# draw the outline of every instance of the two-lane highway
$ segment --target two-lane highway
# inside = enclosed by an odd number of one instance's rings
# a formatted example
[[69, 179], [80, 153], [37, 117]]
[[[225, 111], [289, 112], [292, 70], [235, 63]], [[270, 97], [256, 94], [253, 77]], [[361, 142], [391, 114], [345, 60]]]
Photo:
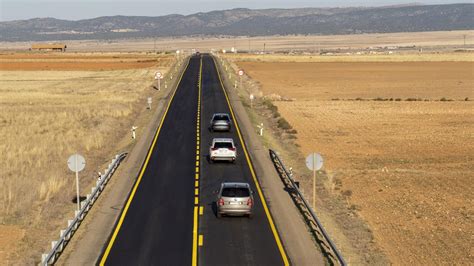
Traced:
[[[100, 259], [100, 264], [121, 265], [277, 265], [288, 264], [287, 257], [268, 209], [239, 132], [236, 127], [238, 122], [234, 119], [232, 133], [213, 133], [208, 130], [209, 121], [213, 113], [218, 112], [232, 113], [213, 59], [210, 55], [192, 56], [182, 76], [163, 118], [139, 175]], [[215, 214], [215, 192], [223, 181], [238, 181], [250, 183], [255, 193], [255, 214], [253, 219], [242, 217], [225, 217], [218, 220]], [[208, 160], [208, 150], [212, 137], [233, 137], [238, 149], [238, 158], [235, 164], [216, 163], [211, 165]]]

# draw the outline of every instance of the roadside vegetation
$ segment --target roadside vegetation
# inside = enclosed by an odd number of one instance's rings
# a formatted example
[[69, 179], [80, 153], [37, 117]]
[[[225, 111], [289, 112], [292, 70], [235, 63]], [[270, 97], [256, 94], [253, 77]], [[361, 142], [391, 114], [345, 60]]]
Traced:
[[[33, 58], [28, 60], [28, 54], [18, 54], [16, 59], [13, 55], [0, 56], [2, 62], [14, 62], [9, 66], [16, 69], [0, 71], [0, 133], [3, 139], [0, 143], [0, 168], [2, 172], [0, 176], [0, 235], [11, 243], [8, 250], [1, 250], [0, 261], [24, 264], [35, 264], [40, 258], [40, 254], [49, 246], [49, 242], [57, 237], [59, 228], [64, 228], [67, 218], [71, 218], [75, 207], [75, 176], [68, 168], [66, 162], [70, 155], [77, 152], [86, 157], [86, 169], [80, 173], [81, 187], [81, 195], [85, 196], [97, 179], [99, 171], [103, 171], [111, 158], [117, 153], [119, 148], [128, 145], [131, 124], [144, 107], [145, 99], [154, 91], [151, 87], [154, 74], [158, 67], [165, 72], [173, 61], [173, 57], [154, 56], [152, 69], [148, 63], [140, 66], [141, 54], [134, 59], [128, 53], [126, 59], [120, 58], [119, 54], [99, 59], [87, 55], [65, 54], [72, 58], [50, 59], [56, 56], [30, 54]], [[44, 70], [44, 65], [64, 64], [68, 61], [77, 61], [81, 61], [78, 69], [56, 70]], [[98, 62], [110, 70], [96, 71]], [[24, 60], [28, 61], [27, 70], [22, 70], [21, 65]], [[31, 70], [31, 62], [36, 63], [36, 70]], [[88, 62], [93, 70], [87, 69]], [[128, 67], [124, 64], [124, 60], [129, 63]]]

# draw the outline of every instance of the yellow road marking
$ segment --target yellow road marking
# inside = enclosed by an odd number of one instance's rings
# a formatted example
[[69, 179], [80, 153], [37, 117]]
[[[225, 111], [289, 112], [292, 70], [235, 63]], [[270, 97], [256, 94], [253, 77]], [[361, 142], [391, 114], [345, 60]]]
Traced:
[[199, 215], [203, 215], [203, 212], [204, 208], [205, 207], [201, 206], [199, 208]]
[[117, 224], [111, 238], [103, 255], [99, 264], [104, 265], [115, 241], [119, 231], [123, 223], [125, 217], [133, 199], [137, 189], [141, 181], [147, 166], [156, 143], [163, 124], [175, 95], [183, 76], [187, 69], [189, 65], [189, 59], [184, 70], [181, 74], [180, 78], [173, 93], [167, 106], [164, 114], [160, 122], [158, 129], [155, 134], [154, 138], [147, 155], [137, 180], [132, 190]]
[[199, 187], [199, 181], [197, 179], [195, 182], [195, 187]]
[[289, 265], [288, 257], [284, 248], [281, 242], [280, 236], [277, 231], [272, 217], [268, 207], [259, 183], [255, 173], [253, 165], [248, 154], [248, 152], [239, 128], [238, 123], [232, 108], [229, 98], [225, 89], [219, 72], [217, 69], [217, 65], [213, 57], [214, 64], [218, 75], [222, 90], [223, 90], [226, 100], [230, 110], [231, 115], [235, 125], [236, 130], [244, 152], [246, 160], [248, 162], [252, 177], [255, 183], [258, 194], [260, 198], [266, 215], [269, 222], [270, 226], [283, 261], [285, 265]]
[[200, 247], [203, 246], [203, 235], [199, 235], [199, 239], [198, 244]]
[[193, 224], [193, 241], [192, 260], [192, 266], [197, 265], [197, 246], [195, 249], [195, 247], [198, 243], [197, 244], [198, 239], [197, 239], [198, 221], [198, 207], [196, 206], [194, 207]]
[[[192, 266], [197, 266], [198, 262], [198, 246], [202, 246], [202, 234], [198, 238], [199, 222], [198, 210], [199, 198], [199, 182], [195, 181], [196, 188], [195, 189], [195, 199], [194, 216], [193, 229], [192, 262]], [[200, 130], [200, 107], [201, 97], [202, 75], [202, 56], [200, 59], [200, 64], [198, 86], [198, 95], [197, 128], [197, 146], [196, 151], [199, 155], [199, 147], [200, 142], [199, 138]], [[199, 156], [196, 156], [196, 179], [200, 178], [199, 177]], [[199, 238], [199, 243], [198, 241]]]

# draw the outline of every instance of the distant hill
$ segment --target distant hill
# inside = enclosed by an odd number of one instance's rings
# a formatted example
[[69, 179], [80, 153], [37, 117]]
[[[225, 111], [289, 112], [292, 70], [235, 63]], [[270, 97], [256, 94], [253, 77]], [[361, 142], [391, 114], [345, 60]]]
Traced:
[[201, 35], [247, 35], [251, 36], [262, 35], [319, 34], [323, 35], [342, 34], [375, 33], [432, 31], [474, 29], [474, 4], [451, 4], [449, 5], [416, 5], [370, 8], [315, 8], [293, 9], [265, 9], [261, 10], [237, 9], [199, 13], [188, 15], [171, 15], [155, 17], [135, 16], [114, 16], [74, 21], [62, 20], [51, 18], [39, 18], [4, 22], [0, 22], [0, 41], [37, 41], [60, 40], [137, 38]]

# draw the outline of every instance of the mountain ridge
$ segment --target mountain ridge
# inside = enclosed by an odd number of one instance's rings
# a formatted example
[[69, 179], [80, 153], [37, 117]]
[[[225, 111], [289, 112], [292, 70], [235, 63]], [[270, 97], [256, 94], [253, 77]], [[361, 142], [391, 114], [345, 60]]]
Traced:
[[35, 18], [31, 19], [0, 22], [0, 39], [7, 41], [40, 41], [94, 39], [111, 39], [190, 36], [214, 36], [218, 35], [239, 36], [313, 34], [318, 35], [404, 32], [454, 30], [474, 29], [474, 4], [426, 5], [410, 4], [412, 5], [377, 7], [314, 8], [282, 9], [251, 9], [241, 8], [226, 10], [203, 12], [187, 15], [173, 14], [155, 17], [147, 16], [107, 16], [73, 21], [53, 18]]

